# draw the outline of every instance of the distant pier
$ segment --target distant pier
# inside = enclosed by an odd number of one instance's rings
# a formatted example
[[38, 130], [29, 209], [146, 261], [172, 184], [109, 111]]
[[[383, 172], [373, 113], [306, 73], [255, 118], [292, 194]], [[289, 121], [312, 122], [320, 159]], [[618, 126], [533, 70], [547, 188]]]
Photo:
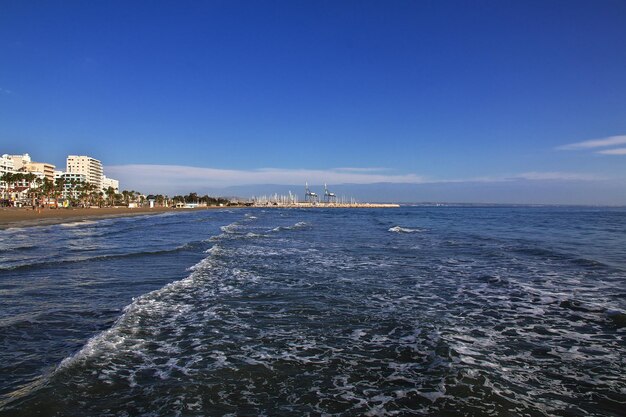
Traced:
[[305, 197], [304, 202], [300, 202], [297, 195], [289, 191], [288, 195], [282, 195], [276, 194], [268, 196], [253, 197], [244, 205], [255, 207], [270, 207], [293, 208], [398, 208], [400, 204], [378, 203], [367, 203], [357, 202], [352, 196], [348, 199], [343, 196], [339, 197], [333, 192], [329, 191], [327, 184], [324, 184], [324, 189], [323, 200], [320, 201], [320, 196], [309, 188], [308, 181], [305, 184]]
[[338, 203], [298, 202], [286, 203], [265, 201], [263, 202], [254, 202], [249, 206], [256, 207], [292, 208], [397, 208], [401, 206], [399, 204], [383, 203], [356, 203], [358, 202], [344, 203], [338, 202]]

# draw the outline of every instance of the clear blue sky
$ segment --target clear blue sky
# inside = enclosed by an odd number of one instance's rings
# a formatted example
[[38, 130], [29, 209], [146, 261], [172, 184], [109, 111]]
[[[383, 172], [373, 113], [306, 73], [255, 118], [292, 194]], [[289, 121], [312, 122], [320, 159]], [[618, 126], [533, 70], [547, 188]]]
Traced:
[[[622, 1], [240, 1], [1, 1], [0, 6], [0, 153], [30, 153], [33, 158], [63, 165], [67, 153], [93, 155], [109, 166], [176, 165], [248, 173], [257, 169], [308, 170], [304, 176], [319, 174], [318, 170], [334, 173], [381, 174], [361, 181], [498, 181], [512, 177], [534, 181], [612, 181], [621, 186], [626, 184], [626, 141], [618, 138], [626, 134], [626, 2]], [[613, 145], [565, 145], [618, 136]], [[311, 178], [309, 182], [350, 182], [355, 178], [328, 174], [329, 179]], [[227, 171], [223, 185], [235, 185], [254, 180], [245, 175], [231, 181]], [[278, 182], [284, 177], [260, 176], [258, 182]], [[362, 169], [353, 171], [335, 170], [346, 167]], [[124, 176], [119, 167], [113, 174]]]

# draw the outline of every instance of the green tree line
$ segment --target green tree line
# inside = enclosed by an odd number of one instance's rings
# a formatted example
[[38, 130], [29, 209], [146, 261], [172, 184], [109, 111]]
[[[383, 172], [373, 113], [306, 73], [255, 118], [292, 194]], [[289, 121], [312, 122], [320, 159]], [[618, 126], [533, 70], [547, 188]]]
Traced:
[[[139, 192], [134, 190], [124, 190], [118, 194], [111, 186], [104, 191], [99, 190], [96, 186], [88, 182], [73, 180], [67, 181], [63, 178], [58, 178], [54, 181], [44, 178], [40, 178], [32, 173], [5, 173], [0, 178], [6, 185], [5, 190], [1, 198], [8, 199], [10, 194], [16, 192], [24, 193], [28, 196], [29, 204], [35, 205], [44, 201], [54, 201], [54, 205], [58, 207], [60, 198], [68, 200], [70, 206], [96, 206], [100, 207], [122, 205], [127, 206], [132, 203], [145, 206], [147, 198]], [[160, 194], [150, 196], [155, 202], [157, 206], [175, 205], [177, 203], [192, 203], [205, 204], [210, 206], [227, 205], [230, 201], [221, 197], [201, 196], [196, 193], [190, 193], [186, 195], [180, 195], [170, 198], [166, 195]]]

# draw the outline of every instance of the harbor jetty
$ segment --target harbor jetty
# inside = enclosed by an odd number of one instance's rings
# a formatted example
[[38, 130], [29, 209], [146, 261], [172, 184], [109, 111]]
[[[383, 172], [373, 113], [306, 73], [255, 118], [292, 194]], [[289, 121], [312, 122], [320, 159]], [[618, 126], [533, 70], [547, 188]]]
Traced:
[[256, 207], [270, 207], [293, 208], [397, 208], [401, 205], [390, 203], [368, 203], [358, 202], [353, 198], [338, 197], [335, 193], [329, 191], [327, 184], [324, 184], [324, 192], [322, 201], [318, 194], [310, 190], [307, 182], [305, 185], [305, 195], [304, 202], [299, 201], [297, 194], [292, 194], [290, 190], [288, 195], [280, 195], [276, 194], [269, 196], [253, 197], [248, 201], [246, 205]]
[[262, 202], [255, 201], [249, 206], [256, 207], [269, 207], [292, 208], [397, 208], [401, 205], [390, 203], [369, 203], [349, 202], [343, 203], [339, 202], [335, 203], [320, 203], [298, 202], [287, 203], [273, 202], [268, 201]]

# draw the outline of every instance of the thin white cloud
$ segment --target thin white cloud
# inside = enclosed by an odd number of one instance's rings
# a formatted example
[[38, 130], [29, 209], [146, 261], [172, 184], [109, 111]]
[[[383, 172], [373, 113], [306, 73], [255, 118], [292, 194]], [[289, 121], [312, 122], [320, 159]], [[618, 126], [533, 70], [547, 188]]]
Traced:
[[549, 172], [528, 172], [517, 174], [505, 175], [489, 176], [465, 178], [460, 179], [444, 180], [430, 181], [433, 183], [492, 183], [518, 181], [600, 181], [610, 179], [606, 177], [588, 173], [559, 172], [551, 171]]
[[382, 183], [415, 184], [474, 183], [489, 183], [519, 181], [594, 181], [607, 179], [593, 174], [560, 172], [528, 172], [520, 174], [456, 179], [433, 179], [413, 174], [396, 174], [380, 173], [377, 169], [371, 170], [367, 168], [346, 170], [336, 168], [327, 170], [266, 168], [250, 170], [236, 170], [170, 165], [153, 165], [133, 164], [105, 167], [106, 175], [120, 180], [122, 188], [134, 188], [150, 192], [157, 192], [162, 190], [186, 192], [190, 190], [215, 189], [235, 186], [269, 184], [301, 186], [306, 182], [312, 185], [318, 185], [323, 183], [334, 184], [367, 184]]
[[0, 86], [0, 94], [5, 94], [9, 95], [12, 94], [12, 91], [7, 89], [1, 88]]
[[175, 184], [186, 187], [220, 187], [255, 184], [270, 184], [301, 185], [306, 182], [313, 183], [346, 183], [363, 184], [387, 182], [400, 183], [423, 183], [427, 179], [414, 174], [393, 175], [368, 172], [349, 172], [336, 169], [327, 170], [267, 168], [252, 170], [234, 170], [173, 165], [136, 165], [106, 166], [106, 174], [114, 178], [131, 179], [133, 183], [138, 183], [150, 187], [161, 184], [170, 186]]
[[590, 140], [574, 143], [563, 145], [556, 148], [562, 150], [575, 150], [592, 149], [612, 146], [619, 145], [626, 145], [626, 135], [619, 135], [617, 136], [612, 136], [604, 138]]
[[613, 149], [609, 149], [597, 151], [596, 153], [600, 154], [609, 155], [626, 155], [626, 148], [617, 148]]
[[380, 172], [391, 171], [391, 169], [389, 168], [377, 167], [366, 168], [354, 167], [338, 167], [340, 168], [335, 168], [331, 169], [334, 171], [349, 172]]
[[608, 179], [605, 177], [596, 175], [596, 174], [561, 172], [526, 172], [512, 177], [512, 179], [522, 180], [545, 181], [545, 180], [550, 181], [595, 181]]

